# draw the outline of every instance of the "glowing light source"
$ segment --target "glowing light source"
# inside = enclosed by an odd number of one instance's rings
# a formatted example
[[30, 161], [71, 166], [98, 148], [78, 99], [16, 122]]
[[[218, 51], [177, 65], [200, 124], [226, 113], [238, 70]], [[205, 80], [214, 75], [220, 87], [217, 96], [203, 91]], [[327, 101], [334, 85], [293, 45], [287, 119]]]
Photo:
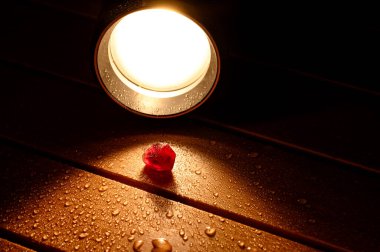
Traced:
[[111, 57], [119, 71], [129, 80], [133, 83], [144, 88], [155, 91], [172, 91], [181, 89], [193, 83], [205, 75], [210, 64], [211, 56], [211, 51], [209, 41], [204, 31], [195, 23], [190, 19], [173, 11], [162, 9], [148, 9], [135, 12], [122, 18], [113, 31], [111, 35], [109, 45]]
[[155, 8], [148, 8], [125, 14], [115, 19], [104, 31], [98, 41], [95, 53], [95, 65], [97, 76], [102, 86], [113, 99], [120, 105], [136, 113], [151, 117], [174, 117], [192, 111], [206, 100], [215, 88], [219, 75], [220, 62], [218, 52], [213, 40], [203, 27], [188, 17], [169, 9]]

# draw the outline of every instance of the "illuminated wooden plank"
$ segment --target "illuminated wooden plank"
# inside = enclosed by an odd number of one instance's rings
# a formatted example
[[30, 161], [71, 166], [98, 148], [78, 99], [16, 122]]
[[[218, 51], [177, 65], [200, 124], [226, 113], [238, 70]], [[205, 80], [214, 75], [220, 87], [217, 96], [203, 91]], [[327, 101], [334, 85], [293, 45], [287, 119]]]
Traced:
[[132, 251], [132, 247], [142, 244], [141, 251], [152, 251], [152, 241], [159, 238], [164, 238], [171, 244], [173, 251], [239, 251], [243, 250], [318, 251], [311, 248], [213, 214], [208, 213], [120, 183], [37, 156], [1, 145], [0, 149], [1, 161], [0, 192], [1, 197], [0, 228], [13, 232], [28, 239], [32, 239], [42, 245], [48, 246], [67, 251], [96, 251], [113, 250]]

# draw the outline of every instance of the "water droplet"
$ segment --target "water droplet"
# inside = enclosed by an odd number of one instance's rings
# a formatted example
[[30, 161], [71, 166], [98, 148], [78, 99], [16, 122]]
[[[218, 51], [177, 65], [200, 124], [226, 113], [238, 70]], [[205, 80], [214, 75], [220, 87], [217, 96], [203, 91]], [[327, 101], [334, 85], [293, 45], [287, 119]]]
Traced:
[[167, 213], [166, 214], [167, 219], [168, 218], [172, 218], [173, 216], [173, 212], [170, 210], [169, 209]]
[[218, 197], [220, 195], [216, 192], [212, 195], [214, 195], [214, 197]]
[[138, 240], [134, 242], [133, 245], [133, 250], [136, 252], [142, 251], [141, 250], [141, 249], [143, 245], [143, 241], [142, 240]]
[[132, 229], [130, 232], [130, 234], [135, 234], [136, 233], [136, 229]]
[[120, 212], [120, 210], [119, 209], [115, 209], [112, 213], [113, 216], [117, 216]]
[[238, 246], [242, 249], [246, 248], [245, 247], [245, 243], [241, 241], [238, 241]]
[[256, 152], [252, 152], [248, 154], [248, 157], [256, 158], [259, 154]]
[[166, 239], [162, 238], [157, 238], [159, 239], [153, 239], [152, 242], [153, 247], [152, 252], [171, 252], [172, 250], [172, 246]]
[[297, 202], [302, 205], [306, 204], [307, 202], [307, 200], [303, 198], [299, 198], [301, 199], [297, 199]]
[[210, 238], [211, 237], [215, 236], [216, 232], [215, 228], [212, 228], [208, 226], [208, 228], [207, 226], [205, 230], [206, 236], [207, 234]]
[[57, 236], [61, 233], [58, 231], [54, 231], [54, 233], [52, 233], [56, 236]]
[[80, 246], [81, 245], [77, 245], [73, 248], [76, 250], [79, 250]]
[[103, 192], [107, 190], [108, 188], [108, 186], [101, 186], [98, 190], [100, 191], [98, 192]]
[[201, 172], [202, 171], [198, 170], [194, 172], [198, 175], [202, 174], [201, 173]]
[[44, 240], [46, 240], [50, 237], [46, 234], [42, 236], [43, 241]]
[[98, 242], [102, 241], [102, 238], [100, 237], [98, 238], [94, 239]]
[[179, 234], [182, 238], [185, 234], [185, 231], [182, 229], [180, 229]]
[[132, 241], [136, 238], [134, 237], [136, 236], [132, 235], [127, 238], [129, 242], [130, 241], [131, 242]]
[[64, 206], [67, 207], [71, 206], [72, 204], [73, 203], [68, 201], [66, 202], [65, 202]]
[[89, 234], [85, 232], [79, 234], [79, 238], [82, 239], [86, 238]]
[[84, 186], [85, 189], [88, 189], [90, 187], [90, 183], [86, 183]]

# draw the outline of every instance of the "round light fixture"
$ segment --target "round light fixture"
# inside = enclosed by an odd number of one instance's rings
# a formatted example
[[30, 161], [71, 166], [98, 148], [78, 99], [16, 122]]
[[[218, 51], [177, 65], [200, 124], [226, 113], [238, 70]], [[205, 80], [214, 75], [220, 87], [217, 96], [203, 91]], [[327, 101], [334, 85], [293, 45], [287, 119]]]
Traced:
[[209, 33], [198, 23], [188, 17], [173, 10], [162, 8], [146, 8], [121, 15], [108, 25], [101, 35], [96, 46], [95, 59], [95, 67], [98, 79], [105, 90], [117, 103], [131, 111], [149, 117], [174, 117], [190, 112], [204, 102], [213, 91], [218, 80], [220, 68], [220, 61], [217, 48]]

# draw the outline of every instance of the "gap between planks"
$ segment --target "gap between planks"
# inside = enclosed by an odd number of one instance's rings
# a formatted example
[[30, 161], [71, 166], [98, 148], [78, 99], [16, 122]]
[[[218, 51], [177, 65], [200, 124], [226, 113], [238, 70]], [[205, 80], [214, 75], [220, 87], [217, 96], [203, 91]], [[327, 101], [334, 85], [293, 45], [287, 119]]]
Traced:
[[[318, 151], [285, 141], [265, 135], [252, 131], [243, 129], [217, 121], [202, 117], [203, 116], [190, 115], [189, 117], [193, 119], [197, 122], [212, 128], [217, 128], [221, 129], [226, 130], [236, 135], [243, 135], [247, 137], [253, 138], [275, 146], [285, 147], [286, 149], [309, 155], [310, 156], [319, 158], [343, 165], [361, 171], [377, 175], [380, 175], [380, 170], [360, 163], [355, 162], [342, 158], [333, 156], [323, 152]], [[23, 64], [16, 62], [14, 62], [0, 58], [0, 61], [10, 66], [15, 68], [22, 69], [32, 72], [36, 72], [40, 74], [67, 81], [73, 83], [78, 83], [83, 87], [98, 91], [99, 93], [102, 91], [100, 87], [91, 82], [88, 82], [58, 74], [28, 65]]]
[[206, 203], [197, 201], [188, 197], [179, 195], [159, 187], [136, 180], [130, 178], [95, 166], [84, 163], [71, 160], [61, 156], [59, 154], [40, 148], [31, 145], [2, 135], [0, 135], [0, 143], [8, 145], [36, 155], [44, 157], [63, 164], [113, 180], [145, 191], [198, 209], [229, 219], [254, 228], [260, 229], [264, 231], [295, 242], [324, 251], [329, 251], [348, 252], [350, 250], [322, 240], [320, 240], [310, 236], [282, 229], [233, 212], [210, 205]]

